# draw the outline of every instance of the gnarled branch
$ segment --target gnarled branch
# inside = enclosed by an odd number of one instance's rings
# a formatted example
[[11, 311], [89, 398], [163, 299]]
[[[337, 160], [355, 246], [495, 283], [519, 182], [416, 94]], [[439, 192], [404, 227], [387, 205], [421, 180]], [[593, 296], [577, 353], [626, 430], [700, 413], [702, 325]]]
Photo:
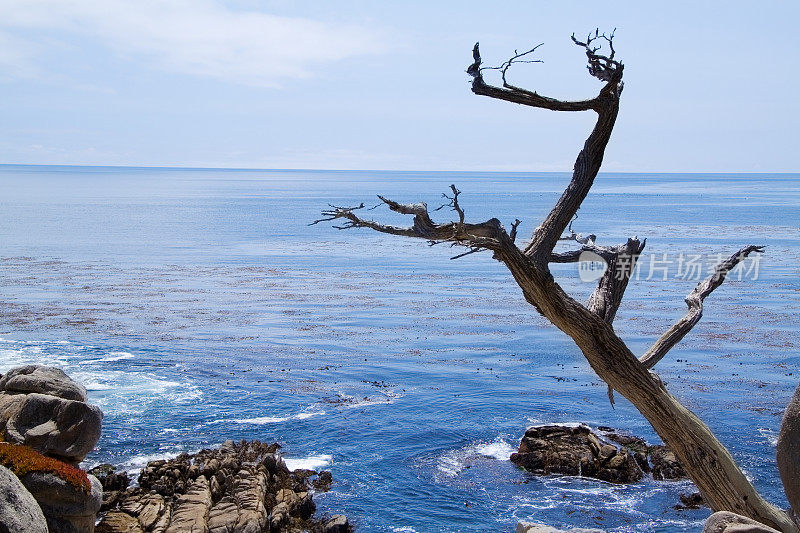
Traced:
[[[309, 225], [342, 219], [346, 222], [341, 226], [333, 226], [339, 229], [345, 229], [365, 227], [384, 233], [425, 239], [432, 242], [447, 242], [470, 247], [477, 251], [482, 249], [497, 250], [504, 246], [514, 246], [512, 237], [507, 233], [498, 219], [494, 218], [478, 224], [464, 223], [464, 212], [458, 202], [459, 190], [452, 184], [453, 196], [445, 196], [459, 216], [459, 221], [437, 224], [432, 220], [425, 203], [403, 204], [379, 195], [378, 198], [393, 211], [401, 214], [413, 216], [413, 225], [409, 227], [400, 227], [384, 224], [360, 217], [355, 211], [365, 208], [363, 203], [355, 207], [340, 207], [334, 206], [322, 212], [323, 218], [313, 221]], [[517, 220], [512, 226], [512, 234], [516, 234]], [[473, 251], [455, 257], [467, 255]]]
[[735, 267], [753, 252], [762, 253], [765, 248], [751, 245], [740, 249], [729, 258], [716, 266], [714, 274], [699, 283], [685, 299], [688, 309], [687, 313], [656, 341], [653, 346], [639, 359], [646, 368], [651, 368], [667, 354], [676, 344], [682, 340], [702, 317], [704, 299], [723, 283], [729, 271]]
[[[599, 33], [599, 29], [595, 29], [594, 36], [590, 33], [585, 42], [578, 41], [573, 33], [571, 38], [573, 43], [584, 48], [588, 59], [588, 63], [587, 68], [592, 76], [606, 82], [621, 78], [622, 74], [623, 65], [614, 59], [615, 53], [613, 42], [615, 30], [609, 35]], [[605, 41], [611, 51], [608, 56], [597, 53], [603, 47], [594, 45], [598, 41]]]

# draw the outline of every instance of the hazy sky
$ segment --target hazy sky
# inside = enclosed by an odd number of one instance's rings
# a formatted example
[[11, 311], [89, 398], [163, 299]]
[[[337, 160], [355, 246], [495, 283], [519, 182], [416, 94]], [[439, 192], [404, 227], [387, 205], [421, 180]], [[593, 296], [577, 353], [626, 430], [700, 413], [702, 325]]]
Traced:
[[0, 0], [0, 163], [367, 169], [569, 171], [595, 117], [592, 112], [573, 114], [536, 110], [472, 95], [465, 69], [471, 61], [471, 46], [479, 39], [486, 63], [499, 63], [514, 51], [544, 42], [538, 53], [544, 64], [520, 65], [509, 76], [516, 83], [557, 98], [593, 97], [602, 85], [586, 73], [584, 53], [570, 42], [570, 34], [617, 28], [616, 51], [626, 66], [621, 112], [606, 157], [605, 170], [638, 171], [798, 172], [800, 44], [796, 36], [800, 1], [592, 2], [527, 0], [514, 2], [428, 1], [84, 0]]

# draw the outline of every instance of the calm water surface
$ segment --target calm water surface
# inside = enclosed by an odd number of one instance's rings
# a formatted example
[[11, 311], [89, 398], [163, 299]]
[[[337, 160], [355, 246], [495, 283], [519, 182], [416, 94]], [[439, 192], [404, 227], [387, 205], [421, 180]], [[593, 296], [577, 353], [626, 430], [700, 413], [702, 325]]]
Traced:
[[[483, 253], [451, 261], [460, 250], [360, 230], [340, 231], [325, 225], [307, 226], [326, 205], [377, 205], [376, 194], [438, 206], [451, 182], [459, 186], [468, 221], [499, 217], [508, 226], [518, 216], [521, 236], [528, 236], [567, 184], [567, 174], [192, 170], [168, 169], [0, 166], [0, 371], [29, 362], [58, 365], [85, 384], [105, 415], [103, 436], [86, 463], [110, 462], [135, 471], [149, 460], [216, 445], [229, 438], [279, 440], [292, 467], [328, 468], [334, 473], [334, 490], [316, 497], [321, 512], [346, 512], [360, 531], [511, 531], [521, 518], [623, 532], [697, 531], [709, 510], [675, 511], [679, 495], [693, 490], [689, 482], [642, 482], [623, 487], [584, 479], [528, 476], [507, 461], [527, 425], [569, 421], [612, 426], [659, 442], [643, 418], [622, 398], [612, 410], [604, 389], [573, 344], [526, 305], [504, 267]], [[800, 175], [602, 174], [582, 209], [574, 229], [597, 234], [600, 244], [615, 244], [634, 234], [649, 239], [639, 280], [632, 282], [614, 328], [640, 354], [685, 310], [683, 299], [697, 281], [677, 277], [678, 256], [701, 255], [705, 261], [751, 243], [768, 246], [757, 273], [728, 281], [707, 300], [705, 318], [657, 368], [670, 389], [714, 429], [765, 496], [786, 506], [774, 461], [774, 444], [782, 410], [798, 381], [800, 296]], [[574, 265], [554, 267], [555, 276], [571, 292], [584, 299], [593, 286], [579, 281]], [[403, 221], [380, 207], [367, 215], [392, 223]]]

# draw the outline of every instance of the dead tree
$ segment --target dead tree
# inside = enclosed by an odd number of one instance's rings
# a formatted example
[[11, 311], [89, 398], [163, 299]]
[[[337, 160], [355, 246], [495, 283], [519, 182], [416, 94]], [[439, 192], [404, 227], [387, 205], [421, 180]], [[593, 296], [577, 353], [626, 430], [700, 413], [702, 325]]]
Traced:
[[[637, 259], [646, 244], [634, 236], [618, 246], [598, 246], [593, 235], [584, 239], [572, 231], [571, 223], [597, 175], [617, 117], [623, 85], [623, 64], [615, 58], [613, 37], [595, 31], [584, 42], [572, 37], [572, 41], [586, 52], [589, 73], [604, 83], [596, 97], [572, 102], [555, 99], [510, 84], [506, 79], [509, 67], [518, 62], [536, 62], [529, 57], [537, 48], [516, 55], [498, 67], [503, 86], [486, 84], [478, 43], [473, 50], [474, 61], [466, 71], [472, 76], [473, 93], [536, 108], [566, 112], [594, 111], [598, 119], [576, 160], [571, 181], [544, 221], [536, 228], [529, 242], [520, 248], [515, 242], [519, 220], [515, 220], [508, 233], [496, 217], [481, 223], [468, 223], [459, 201], [459, 191], [454, 185], [448, 199], [459, 220], [445, 223], [434, 222], [425, 203], [402, 204], [379, 195], [380, 200], [391, 210], [414, 218], [411, 227], [390, 226], [360, 216], [360, 207], [331, 207], [315, 222], [340, 221], [339, 229], [368, 228], [384, 233], [467, 246], [471, 252], [487, 250], [508, 268], [527, 301], [549, 321], [573, 339], [597, 375], [612, 389], [627, 398], [646, 418], [667, 446], [675, 453], [712, 509], [736, 512], [787, 533], [800, 533], [798, 525], [787, 513], [761, 498], [729, 453], [707, 426], [668, 392], [653, 368], [701, 319], [704, 299], [724, 281], [727, 273], [752, 253], [762, 251], [758, 246], [745, 246], [716, 267], [715, 274], [700, 283], [687, 297], [688, 313], [671, 327], [640, 358], [616, 335], [612, 325]], [[568, 295], [552, 276], [548, 264], [577, 262], [586, 250], [599, 255], [609, 265], [585, 306]], [[798, 491], [798, 434], [800, 427], [800, 387], [793, 415], [786, 414], [781, 437], [792, 444], [778, 464], [794, 511], [800, 510]], [[581, 245], [566, 253], [554, 251], [559, 240], [571, 240]]]

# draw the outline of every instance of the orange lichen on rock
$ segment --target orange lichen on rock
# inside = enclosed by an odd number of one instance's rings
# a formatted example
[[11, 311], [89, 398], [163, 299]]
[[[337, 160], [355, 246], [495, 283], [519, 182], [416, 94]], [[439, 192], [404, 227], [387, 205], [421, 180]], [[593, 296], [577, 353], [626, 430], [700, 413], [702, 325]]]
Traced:
[[33, 472], [50, 473], [63, 480], [78, 489], [82, 489], [88, 494], [91, 490], [91, 484], [85, 471], [53, 458], [42, 455], [31, 448], [23, 445], [18, 445], [0, 441], [0, 464], [12, 471], [16, 476], [20, 478], [26, 474]]

